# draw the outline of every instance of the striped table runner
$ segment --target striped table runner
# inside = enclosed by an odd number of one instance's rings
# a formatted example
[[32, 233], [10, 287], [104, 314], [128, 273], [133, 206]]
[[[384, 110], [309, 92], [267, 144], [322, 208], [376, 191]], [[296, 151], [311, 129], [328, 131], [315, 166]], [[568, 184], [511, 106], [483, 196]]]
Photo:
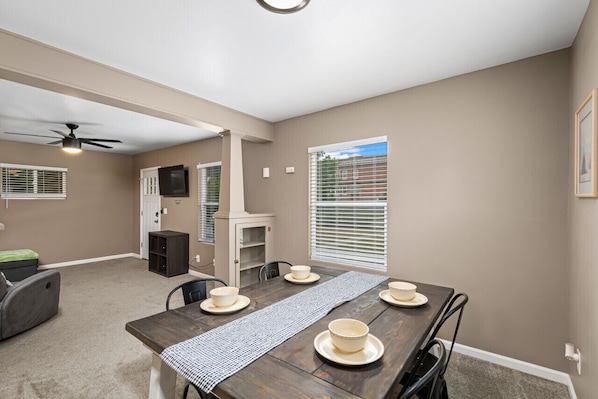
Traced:
[[183, 342], [166, 348], [161, 355], [161, 359], [173, 369], [206, 392], [210, 392], [220, 382], [242, 369], [280, 344], [325, 316], [340, 302], [352, 300], [387, 279], [388, 277], [358, 272], [347, 272], [337, 277], [257, 311]]

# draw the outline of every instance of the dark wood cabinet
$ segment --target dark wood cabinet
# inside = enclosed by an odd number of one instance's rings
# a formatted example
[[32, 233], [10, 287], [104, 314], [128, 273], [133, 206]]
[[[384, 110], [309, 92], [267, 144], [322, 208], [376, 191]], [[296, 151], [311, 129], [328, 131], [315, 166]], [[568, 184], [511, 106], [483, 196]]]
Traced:
[[189, 249], [189, 234], [173, 231], [166, 230], [162, 231], [149, 232], [149, 261], [148, 270], [167, 277], [188, 273]]

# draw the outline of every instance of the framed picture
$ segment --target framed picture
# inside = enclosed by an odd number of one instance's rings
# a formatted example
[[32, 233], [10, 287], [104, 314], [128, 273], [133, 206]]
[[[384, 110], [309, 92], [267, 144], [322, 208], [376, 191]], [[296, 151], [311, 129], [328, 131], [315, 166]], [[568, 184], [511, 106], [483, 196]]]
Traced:
[[597, 172], [596, 159], [598, 140], [597, 134], [598, 116], [597, 104], [598, 98], [598, 89], [594, 89], [577, 110], [575, 114], [575, 195], [578, 197], [597, 197]]

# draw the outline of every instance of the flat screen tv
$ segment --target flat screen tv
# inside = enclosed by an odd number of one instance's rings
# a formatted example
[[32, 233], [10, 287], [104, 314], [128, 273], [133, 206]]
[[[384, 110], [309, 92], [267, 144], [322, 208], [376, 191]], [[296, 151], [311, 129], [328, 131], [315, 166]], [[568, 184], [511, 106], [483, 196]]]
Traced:
[[158, 172], [160, 195], [171, 197], [189, 197], [188, 176], [188, 169], [181, 165], [159, 168]]

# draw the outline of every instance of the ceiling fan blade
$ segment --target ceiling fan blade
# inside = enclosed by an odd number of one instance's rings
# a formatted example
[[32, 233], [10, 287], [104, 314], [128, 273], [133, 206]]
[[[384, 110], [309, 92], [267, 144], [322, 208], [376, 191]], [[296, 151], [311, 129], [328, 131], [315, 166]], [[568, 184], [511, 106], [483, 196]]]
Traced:
[[54, 141], [46, 144], [52, 145], [59, 144], [59, 143], [63, 143], [63, 140], [56, 140], [58, 141]]
[[112, 147], [101, 144], [96, 144], [98, 143], [83, 141], [82, 139], [82, 142], [86, 144], [95, 146], [104, 148], [111, 149]]
[[20, 133], [8, 132], [4, 132], [5, 134], [16, 135], [29, 136], [38, 137], [55, 138], [54, 136], [39, 135], [29, 134]]
[[52, 130], [52, 129], [50, 130], [65, 137], [70, 137], [70, 135], [66, 133], [56, 130]]
[[90, 138], [80, 138], [81, 141], [86, 142], [94, 141], [97, 142], [107, 142], [122, 143], [122, 141], [121, 140], [111, 139]]

